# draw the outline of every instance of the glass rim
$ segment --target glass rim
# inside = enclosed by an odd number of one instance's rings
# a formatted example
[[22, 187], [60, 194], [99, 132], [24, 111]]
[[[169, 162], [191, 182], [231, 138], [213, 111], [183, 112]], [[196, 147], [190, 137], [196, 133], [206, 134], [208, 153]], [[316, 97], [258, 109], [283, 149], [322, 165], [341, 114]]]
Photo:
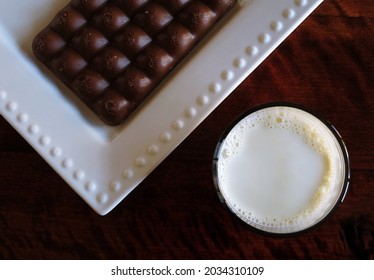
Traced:
[[[218, 141], [214, 151], [212, 167], [213, 182], [220, 201], [229, 211], [229, 212], [253, 231], [263, 235], [274, 236], [293, 236], [301, 234], [311, 230], [317, 227], [327, 220], [336, 209], [343, 203], [348, 191], [350, 182], [350, 163], [348, 151], [342, 137], [333, 124], [327, 120], [327, 118], [316, 112], [302, 105], [290, 102], [271, 102], [262, 104], [246, 110], [240, 114], [225, 128]], [[295, 231], [282, 233], [283, 232], [273, 232], [258, 228], [248, 223], [239, 217], [230, 207], [220, 188], [218, 176], [218, 165], [219, 155], [223, 143], [232, 130], [241, 120], [254, 113], [263, 109], [271, 108], [274, 107], [286, 107], [301, 110], [313, 116], [323, 123], [330, 131], [333, 135], [338, 144], [342, 154], [344, 163], [343, 165], [344, 171], [344, 177], [342, 181], [342, 187], [337, 200], [326, 214], [317, 222], [303, 229]]]

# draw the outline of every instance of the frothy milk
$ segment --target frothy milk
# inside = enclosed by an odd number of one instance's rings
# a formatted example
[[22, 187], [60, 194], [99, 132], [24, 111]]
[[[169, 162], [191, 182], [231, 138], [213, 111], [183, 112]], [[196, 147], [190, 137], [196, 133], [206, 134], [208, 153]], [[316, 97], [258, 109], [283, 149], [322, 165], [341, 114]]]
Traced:
[[324, 218], [329, 211], [333, 208], [339, 198], [344, 184], [345, 166], [341, 148], [330, 129], [316, 117], [302, 110], [293, 107], [279, 106], [262, 109], [247, 116], [235, 125], [223, 141], [218, 151], [216, 164], [217, 182], [222, 197], [229, 208], [243, 220], [256, 228], [270, 232], [279, 233], [288, 233], [302, 230], [311, 226]]

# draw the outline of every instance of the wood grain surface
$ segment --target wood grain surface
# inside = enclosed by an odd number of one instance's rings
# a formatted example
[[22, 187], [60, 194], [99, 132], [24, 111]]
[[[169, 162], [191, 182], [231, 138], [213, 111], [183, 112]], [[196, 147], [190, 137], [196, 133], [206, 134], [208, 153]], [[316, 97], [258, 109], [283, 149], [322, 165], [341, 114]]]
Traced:
[[[6, 121], [0, 116], [0, 259], [374, 259], [374, 28], [374, 0], [325, 0], [309, 18], [283, 43], [127, 198], [107, 216], [102, 217], [93, 212]], [[328, 220], [316, 229], [295, 237], [280, 238], [266, 237], [253, 232], [232, 216], [218, 200], [212, 181], [211, 166], [215, 146], [222, 132], [234, 118], [244, 111], [257, 105], [275, 101], [286, 101], [301, 104], [324, 115], [338, 129], [345, 141], [350, 155], [351, 167], [351, 185], [344, 203]]]

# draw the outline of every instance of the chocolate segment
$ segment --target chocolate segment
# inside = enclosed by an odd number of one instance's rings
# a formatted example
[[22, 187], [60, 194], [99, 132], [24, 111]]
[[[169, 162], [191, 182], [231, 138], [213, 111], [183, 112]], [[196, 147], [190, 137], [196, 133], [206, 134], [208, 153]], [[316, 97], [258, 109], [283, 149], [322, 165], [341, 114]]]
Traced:
[[129, 19], [123, 11], [115, 5], [109, 3], [106, 5], [95, 14], [92, 21], [97, 28], [105, 35], [108, 37], [110, 37], [122, 28], [129, 20]]
[[50, 27], [63, 38], [68, 41], [80, 28], [86, 24], [86, 20], [84, 16], [77, 11], [76, 9], [71, 6], [67, 6], [67, 7], [60, 11], [55, 17], [50, 24]]
[[177, 21], [174, 21], [168, 25], [156, 38], [156, 42], [166, 50], [173, 58], [178, 60], [182, 58], [193, 46], [197, 40], [197, 37], [190, 32], [186, 27]]
[[218, 20], [234, 6], [237, 0], [72, 0], [67, 6], [57, 13], [50, 23], [34, 39], [32, 45], [35, 56], [44, 64], [105, 122], [110, 125], [116, 125], [122, 123], [167, 76], [178, 64], [210, 30]]
[[59, 35], [51, 29], [47, 28], [38, 34], [34, 40], [32, 48], [33, 48], [34, 52], [38, 59], [39, 59], [49, 67], [51, 61], [56, 55], [58, 53], [63, 49], [66, 44], [65, 40]]
[[152, 36], [160, 31], [164, 27], [174, 18], [170, 15], [166, 9], [156, 2], [149, 1], [148, 3], [141, 8], [134, 18], [135, 23], [139, 26], [148, 34]]
[[172, 69], [175, 64], [174, 59], [167, 53], [165, 49], [155, 44], [151, 44], [136, 58], [135, 63], [138, 67], [142, 70], [153, 80], [158, 81], [166, 74]]
[[125, 55], [131, 59], [141, 51], [145, 46], [151, 42], [151, 38], [147, 34], [145, 31], [135, 24], [131, 23], [125, 26], [122, 30], [118, 32], [117, 36], [114, 38], [113, 43], [114, 45], [124, 52]]
[[108, 42], [105, 36], [92, 26], [85, 25], [82, 29], [75, 34], [71, 41], [71, 47], [84, 57], [88, 61], [93, 57], [99, 53], [108, 43]]
[[55, 75], [59, 77], [63, 82], [70, 84], [71, 81], [86, 67], [87, 63], [78, 53], [71, 49], [65, 48], [62, 52], [51, 61], [51, 69]]
[[92, 67], [102, 74], [110, 81], [114, 80], [130, 63], [130, 61], [121, 51], [116, 48], [112, 46], [108, 46], [96, 56], [92, 63]]
[[192, 1], [178, 14], [177, 19], [183, 24], [195, 35], [199, 37], [203, 35], [216, 21], [216, 14], [207, 6], [203, 3], [199, 1]]
[[78, 76], [73, 82], [73, 88], [76, 94], [85, 101], [89, 102], [96, 99], [95, 98], [101, 95], [106, 88], [108, 88], [109, 84], [107, 80], [97, 72], [89, 68], [88, 68], [80, 74]]
[[135, 103], [139, 102], [154, 88], [156, 83], [152, 80], [141, 70], [135, 66], [132, 65], [124, 70], [115, 82], [114, 87], [120, 92], [129, 100]]
[[123, 119], [127, 118], [130, 113], [133, 109], [134, 103], [129, 101], [121, 94], [119, 92], [112, 89], [109, 89], [97, 98], [96, 102], [91, 104], [91, 108], [102, 118], [107, 121], [111, 124], [115, 124], [122, 123]]

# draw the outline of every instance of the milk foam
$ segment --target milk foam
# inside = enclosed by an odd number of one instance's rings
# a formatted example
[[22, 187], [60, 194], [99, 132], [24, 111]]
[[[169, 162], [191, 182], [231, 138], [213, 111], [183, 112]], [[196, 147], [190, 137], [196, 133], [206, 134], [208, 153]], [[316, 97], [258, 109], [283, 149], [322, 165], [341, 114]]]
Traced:
[[276, 232], [286, 232], [293, 228], [303, 228], [323, 218], [327, 211], [333, 207], [340, 193], [342, 182], [341, 152], [331, 131], [319, 119], [308, 113], [292, 107], [270, 107], [251, 114], [239, 122], [226, 137], [221, 146], [217, 166], [218, 180], [221, 192], [229, 206], [241, 219], [258, 228]]

